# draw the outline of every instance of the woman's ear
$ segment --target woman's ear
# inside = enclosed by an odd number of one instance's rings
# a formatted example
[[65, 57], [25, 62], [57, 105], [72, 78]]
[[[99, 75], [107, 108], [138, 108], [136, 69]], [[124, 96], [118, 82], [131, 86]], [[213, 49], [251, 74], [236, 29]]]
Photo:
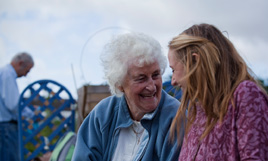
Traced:
[[196, 53], [192, 53], [193, 59], [195, 62], [199, 60], [199, 55]]
[[122, 86], [117, 86], [118, 89], [122, 92], [124, 92], [124, 90]]

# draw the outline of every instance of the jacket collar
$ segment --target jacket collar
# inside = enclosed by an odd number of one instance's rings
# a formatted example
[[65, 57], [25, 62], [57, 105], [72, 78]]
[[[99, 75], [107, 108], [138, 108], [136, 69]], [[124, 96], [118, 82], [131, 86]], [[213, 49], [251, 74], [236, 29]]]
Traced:
[[[119, 128], [128, 127], [132, 125], [133, 123], [133, 121], [130, 115], [130, 114], [127, 103], [125, 97], [125, 95], [123, 95], [120, 99], [120, 101], [118, 110], [118, 114], [117, 127]], [[165, 93], [162, 89], [161, 96], [161, 98], [159, 103], [157, 107], [153, 112], [145, 114], [141, 120], [141, 122], [146, 122], [152, 120], [157, 114], [160, 109], [161, 111], [162, 106], [164, 102]]]

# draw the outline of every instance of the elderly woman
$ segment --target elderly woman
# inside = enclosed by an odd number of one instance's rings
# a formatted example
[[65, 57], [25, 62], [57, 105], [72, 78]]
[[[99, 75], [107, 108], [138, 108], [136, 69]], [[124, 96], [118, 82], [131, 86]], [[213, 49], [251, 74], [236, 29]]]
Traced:
[[169, 134], [169, 128], [179, 106], [179, 102], [162, 90], [162, 75], [166, 66], [166, 58], [162, 53], [160, 44], [154, 39], [143, 34], [134, 33], [120, 35], [111, 41], [106, 47], [106, 52], [101, 56], [106, 78], [113, 96], [107, 98], [101, 101], [92, 111], [83, 122], [78, 132], [78, 136], [74, 154], [72, 159], [76, 161], [83, 161], [87, 160], [100, 161], [118, 161], [122, 160], [127, 161], [137, 160], [152, 161], [160, 160], [165, 161], [177, 159], [179, 154], [179, 148], [176, 142], [174, 144], [170, 141]]

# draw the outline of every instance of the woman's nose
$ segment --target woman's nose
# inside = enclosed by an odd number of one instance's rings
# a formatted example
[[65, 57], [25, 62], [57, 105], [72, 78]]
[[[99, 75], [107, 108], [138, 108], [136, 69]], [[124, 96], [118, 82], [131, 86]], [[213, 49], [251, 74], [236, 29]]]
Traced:
[[147, 90], [151, 91], [155, 91], [156, 89], [155, 82], [151, 79], [150, 79], [146, 87]]

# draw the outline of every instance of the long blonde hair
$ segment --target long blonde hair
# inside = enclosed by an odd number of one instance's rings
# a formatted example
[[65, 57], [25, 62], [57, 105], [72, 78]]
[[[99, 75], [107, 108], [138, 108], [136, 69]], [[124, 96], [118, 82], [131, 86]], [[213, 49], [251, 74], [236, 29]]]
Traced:
[[[207, 24], [201, 24], [199, 25], [195, 25], [186, 30], [181, 34], [172, 39], [169, 44], [169, 48], [176, 51], [176, 58], [184, 64], [186, 72], [184, 79], [186, 80], [186, 88], [184, 89], [180, 107], [171, 125], [171, 136], [174, 138], [175, 133], [181, 134], [181, 129], [185, 126], [185, 136], [187, 136], [189, 129], [196, 117], [197, 110], [196, 108], [197, 104], [201, 105], [207, 117], [205, 129], [200, 139], [202, 139], [208, 135], [218, 121], [222, 122], [227, 110], [230, 99], [233, 104], [232, 97], [233, 93], [238, 85], [244, 80], [250, 80], [258, 83], [249, 73], [250, 70], [231, 42], [214, 26]], [[198, 56], [193, 56], [194, 52]], [[181, 139], [177, 141], [181, 144]], [[181, 121], [185, 123], [183, 125]]]

